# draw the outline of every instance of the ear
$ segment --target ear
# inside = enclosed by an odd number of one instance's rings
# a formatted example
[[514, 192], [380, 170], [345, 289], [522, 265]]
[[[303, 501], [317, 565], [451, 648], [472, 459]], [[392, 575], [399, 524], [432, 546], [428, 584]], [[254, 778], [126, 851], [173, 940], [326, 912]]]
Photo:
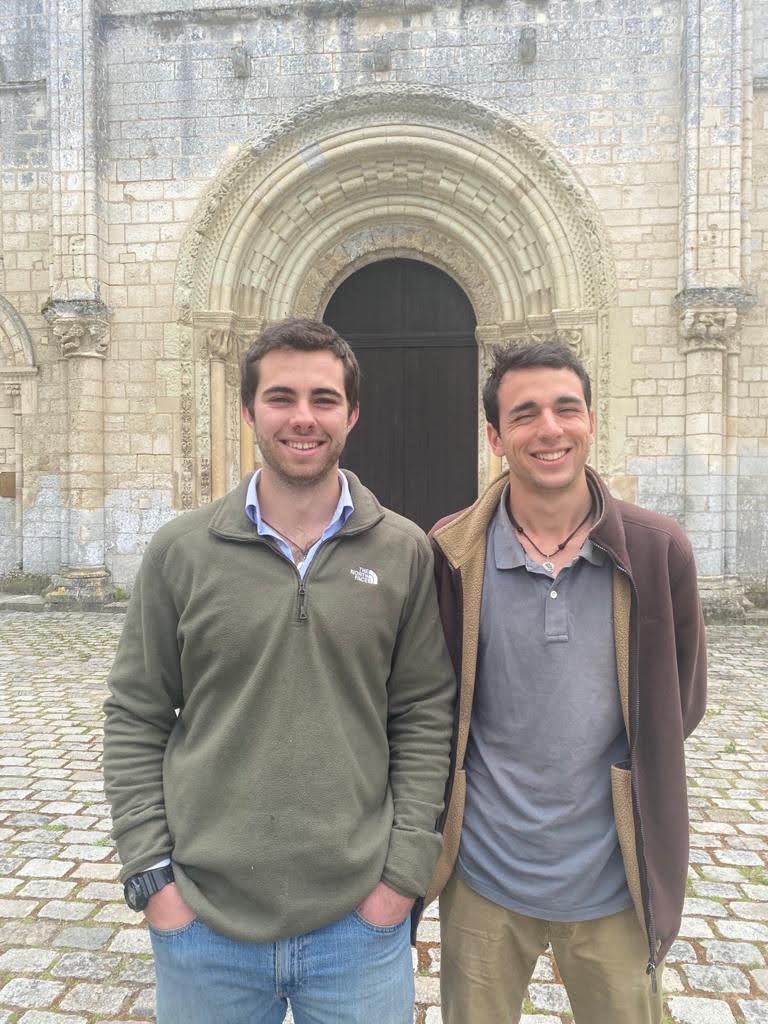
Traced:
[[243, 419], [251, 429], [255, 431], [255, 424], [253, 416], [252, 410], [245, 406], [246, 405], [241, 405], [241, 414]]
[[589, 410], [590, 434], [590, 443], [594, 443], [596, 434], [596, 421], [594, 408]]
[[489, 444], [494, 454], [498, 457], [503, 457], [505, 454], [502, 441], [499, 434], [494, 426], [490, 423], [486, 423], [486, 431]]
[[351, 409], [348, 415], [347, 426], [347, 432], [349, 433], [358, 421], [359, 417], [359, 405]]

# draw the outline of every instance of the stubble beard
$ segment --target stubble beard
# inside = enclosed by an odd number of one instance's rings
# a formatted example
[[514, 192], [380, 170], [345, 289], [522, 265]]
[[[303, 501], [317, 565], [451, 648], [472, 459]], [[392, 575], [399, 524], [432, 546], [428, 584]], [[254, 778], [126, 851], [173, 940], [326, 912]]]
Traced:
[[345, 446], [344, 442], [328, 446], [328, 450], [322, 463], [314, 473], [308, 474], [292, 473], [288, 471], [276, 454], [275, 446], [257, 434], [256, 438], [264, 463], [280, 482], [289, 487], [304, 491], [317, 486], [338, 470], [338, 465]]

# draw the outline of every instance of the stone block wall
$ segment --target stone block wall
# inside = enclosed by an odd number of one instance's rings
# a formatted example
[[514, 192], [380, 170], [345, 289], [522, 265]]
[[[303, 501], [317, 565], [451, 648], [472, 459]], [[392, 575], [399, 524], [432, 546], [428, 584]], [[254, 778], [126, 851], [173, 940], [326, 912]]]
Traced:
[[[181, 247], [206, 189], [241, 147], [308, 102], [364, 85], [433, 85], [498, 108], [529, 126], [569, 164], [600, 210], [616, 275], [616, 302], [611, 314], [610, 395], [598, 393], [599, 413], [611, 418], [610, 450], [601, 469], [618, 482], [625, 496], [685, 521], [704, 552], [712, 541], [706, 515], [725, 499], [732, 502], [731, 572], [766, 571], [768, 493], [766, 326], [768, 131], [764, 90], [757, 92], [754, 109], [754, 202], [751, 217], [752, 274], [759, 303], [746, 319], [732, 406], [738, 486], [728, 498], [710, 456], [694, 481], [685, 441], [686, 415], [712, 416], [706, 384], [694, 402], [672, 300], [680, 290], [681, 166], [684, 158], [681, 122], [683, 5], [677, 0], [460, 0], [369, 0], [293, 2], [214, 0], [194, 11], [172, 0], [104, 0], [97, 21], [98, 111], [89, 145], [97, 152], [100, 297], [110, 309], [108, 356], [103, 364], [105, 558], [116, 582], [129, 587], [149, 536], [179, 508], [183, 361], [173, 293]], [[44, 83], [51, 51], [44, 0], [0, 0], [0, 253], [0, 291], [24, 317], [35, 344], [39, 373], [36, 420], [27, 420], [24, 442], [29, 464], [25, 564], [36, 571], [54, 569], [68, 557], [57, 502], [69, 498], [64, 471], [69, 430], [65, 366], [40, 311], [51, 288], [50, 128]], [[768, 76], [768, 0], [754, 0], [754, 73]], [[0, 393], [0, 460], [10, 458], [8, 407]], [[713, 193], [728, 194], [729, 177], [713, 162], [706, 185]], [[33, 77], [24, 87], [8, 88], [22, 73]], [[236, 447], [233, 424], [227, 424], [227, 446]]]

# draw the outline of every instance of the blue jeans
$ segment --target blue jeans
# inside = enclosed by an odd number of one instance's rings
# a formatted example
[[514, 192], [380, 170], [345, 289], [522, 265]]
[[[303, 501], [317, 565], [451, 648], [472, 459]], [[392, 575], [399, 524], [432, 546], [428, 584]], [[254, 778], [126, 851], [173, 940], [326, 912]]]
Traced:
[[265, 943], [242, 942], [217, 934], [198, 919], [177, 930], [163, 932], [150, 928], [157, 979], [157, 1024], [279, 1024], [284, 1020], [289, 1001], [296, 1024], [411, 1024], [413, 1019], [414, 985], [410, 946], [409, 917], [402, 924], [381, 929], [364, 921], [356, 912], [315, 931], [294, 938]]

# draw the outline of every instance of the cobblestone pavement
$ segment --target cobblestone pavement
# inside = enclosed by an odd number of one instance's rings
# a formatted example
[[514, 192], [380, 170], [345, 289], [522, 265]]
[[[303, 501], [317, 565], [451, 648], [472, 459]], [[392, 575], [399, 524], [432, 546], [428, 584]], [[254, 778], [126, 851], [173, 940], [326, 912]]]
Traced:
[[[0, 1024], [80, 1024], [153, 1021], [152, 962], [147, 932], [123, 904], [99, 769], [104, 683], [122, 623], [121, 615], [4, 613], [0, 613]], [[686, 1024], [768, 1024], [768, 632], [763, 624], [710, 629], [710, 711], [688, 746], [692, 824], [692, 854], [685, 918], [665, 975], [668, 1021]], [[417, 1024], [440, 1024], [438, 923], [434, 906], [423, 921], [417, 955]], [[560, 1024], [572, 1019], [553, 963], [542, 957], [525, 1003], [524, 1024]]]

